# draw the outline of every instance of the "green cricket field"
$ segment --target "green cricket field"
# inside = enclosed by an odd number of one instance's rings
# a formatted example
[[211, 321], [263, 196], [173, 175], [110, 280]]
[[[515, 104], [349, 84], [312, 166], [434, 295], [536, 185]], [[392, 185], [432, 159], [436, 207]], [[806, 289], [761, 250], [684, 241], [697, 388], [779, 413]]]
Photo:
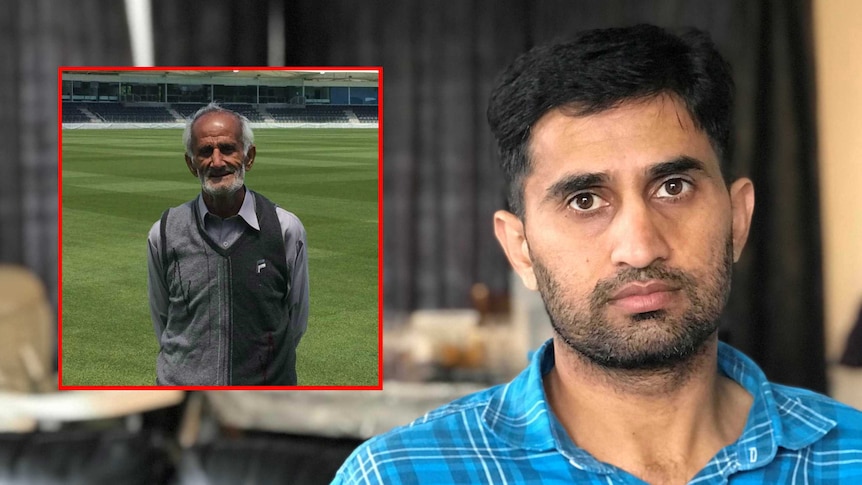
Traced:
[[[63, 386], [154, 386], [158, 345], [150, 315], [147, 291], [147, 234], [164, 210], [192, 199], [200, 192], [200, 183], [185, 166], [180, 129], [63, 130], [62, 138], [62, 257], [61, 365]], [[310, 286], [310, 313], [308, 329], [297, 350], [297, 372], [300, 386], [378, 386], [378, 131], [373, 129], [259, 129], [255, 131], [256, 161], [246, 176], [246, 185], [298, 216], [306, 228]]]

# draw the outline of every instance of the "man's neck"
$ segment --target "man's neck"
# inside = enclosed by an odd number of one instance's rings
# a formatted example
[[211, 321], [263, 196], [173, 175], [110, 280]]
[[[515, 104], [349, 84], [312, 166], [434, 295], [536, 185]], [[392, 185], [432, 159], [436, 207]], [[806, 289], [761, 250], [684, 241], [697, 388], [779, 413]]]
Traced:
[[610, 370], [599, 367], [571, 349], [559, 339], [554, 340], [555, 368], [544, 377], [544, 385], [550, 406], [573, 441], [601, 461], [617, 466], [650, 483], [686, 483], [723, 447], [734, 442], [742, 433], [752, 401], [751, 396], [738, 384], [717, 373], [717, 338], [713, 337], [692, 359], [674, 368], [655, 371]]
[[245, 185], [231, 194], [223, 196], [215, 196], [211, 195], [206, 192], [202, 192], [203, 200], [209, 212], [223, 219], [234, 216], [238, 213], [243, 203], [246, 191]]

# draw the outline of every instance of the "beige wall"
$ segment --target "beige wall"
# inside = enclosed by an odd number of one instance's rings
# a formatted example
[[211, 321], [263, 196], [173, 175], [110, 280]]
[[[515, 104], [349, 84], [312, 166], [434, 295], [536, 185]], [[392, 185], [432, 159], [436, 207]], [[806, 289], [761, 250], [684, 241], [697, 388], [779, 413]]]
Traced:
[[862, 0], [814, 0], [815, 53], [818, 89], [818, 121], [821, 175], [820, 184], [823, 219], [824, 269], [826, 316], [827, 356], [831, 359], [838, 359], [862, 301], [862, 21]]

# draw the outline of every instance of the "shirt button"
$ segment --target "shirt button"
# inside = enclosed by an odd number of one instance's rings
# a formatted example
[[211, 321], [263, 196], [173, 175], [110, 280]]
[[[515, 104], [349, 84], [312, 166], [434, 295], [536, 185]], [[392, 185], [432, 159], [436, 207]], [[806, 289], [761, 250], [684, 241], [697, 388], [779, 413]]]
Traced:
[[224, 243], [223, 241], [223, 246], [226, 247], [228, 247], [228, 243], [226, 240]]

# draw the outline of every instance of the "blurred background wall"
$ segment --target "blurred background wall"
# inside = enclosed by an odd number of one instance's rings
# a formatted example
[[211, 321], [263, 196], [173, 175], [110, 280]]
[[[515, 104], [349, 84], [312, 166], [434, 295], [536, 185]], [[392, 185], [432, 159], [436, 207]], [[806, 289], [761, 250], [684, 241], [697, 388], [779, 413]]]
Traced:
[[[862, 182], [856, 159], [861, 150], [853, 118], [859, 111], [860, 93], [857, 26], [859, 6], [850, 0], [732, 1], [633, 0], [529, 1], [523, 0], [405, 1], [387, 0], [366, 4], [344, 0], [152, 1], [156, 65], [264, 65], [270, 57], [272, 16], [282, 16], [283, 61], [288, 65], [380, 65], [384, 66], [385, 300], [388, 321], [420, 308], [457, 308], [471, 305], [469, 290], [474, 283], [483, 282], [494, 292], [508, 293], [509, 270], [492, 236], [490, 213], [503, 205], [503, 190], [484, 116], [487, 95], [495, 75], [519, 53], [531, 46], [587, 28], [649, 22], [670, 27], [691, 25], [708, 30], [734, 67], [739, 94], [732, 162], [739, 171], [754, 177], [758, 198], [754, 230], [747, 253], [737, 268], [732, 299], [723, 326], [726, 338], [753, 356], [774, 380], [825, 390], [826, 340], [831, 359], [839, 352], [862, 296], [859, 246], [862, 203], [851, 195]], [[10, 147], [0, 182], [0, 259], [29, 266], [41, 276], [56, 302], [56, 148], [56, 66], [61, 65], [129, 65], [132, 61], [123, 3], [109, 0], [55, 1], [12, 1], [3, 17], [0, 122]]]
[[17, 0], [4, 3], [3, 13], [0, 17], [0, 131], [3, 135], [3, 155], [0, 168], [0, 262], [27, 267], [38, 275], [45, 287], [55, 314], [58, 307], [58, 131], [57, 67], [61, 65], [112, 64], [127, 64], [131, 61], [125, 14], [121, 3], [110, 0], [84, 0], [76, 2], [65, 2], [46, 0]]
[[836, 360], [844, 349], [844, 341], [862, 304], [862, 199], [858, 196], [862, 184], [862, 124], [859, 119], [862, 109], [862, 29], [857, 19], [862, 18], [862, 3], [852, 0], [821, 0], [814, 2], [816, 71], [818, 82], [818, 124], [823, 224], [824, 276], [827, 340], [827, 355], [830, 360]]

